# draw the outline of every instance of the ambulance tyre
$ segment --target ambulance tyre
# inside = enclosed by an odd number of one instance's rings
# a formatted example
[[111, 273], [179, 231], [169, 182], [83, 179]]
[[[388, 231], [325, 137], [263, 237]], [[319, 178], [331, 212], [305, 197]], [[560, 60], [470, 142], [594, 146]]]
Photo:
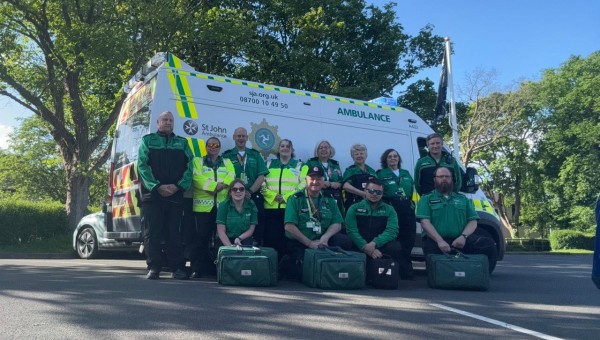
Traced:
[[[475, 230], [474, 234], [476, 234], [482, 236], [488, 237], [494, 241], [497, 246], [497, 242], [496, 240], [488, 231], [484, 229], [485, 228], [480, 226]], [[493, 267], [489, 268], [490, 275], [494, 270], [496, 265], [496, 262], [494, 262], [494, 263], [490, 265]]]
[[77, 252], [80, 258], [85, 259], [92, 259], [97, 257], [99, 252], [98, 247], [98, 243], [96, 234], [92, 227], [86, 227], [78, 234], [76, 244]]

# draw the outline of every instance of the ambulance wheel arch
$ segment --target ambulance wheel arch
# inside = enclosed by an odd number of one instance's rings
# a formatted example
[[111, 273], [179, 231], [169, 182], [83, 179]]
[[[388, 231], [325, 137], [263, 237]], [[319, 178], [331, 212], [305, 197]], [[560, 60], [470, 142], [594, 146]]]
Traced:
[[502, 233], [500, 224], [498, 219], [493, 215], [487, 212], [483, 211], [477, 211], [480, 218], [478, 222], [478, 227], [475, 232], [479, 235], [491, 237], [495, 242], [497, 247], [498, 255], [498, 261], [503, 260], [504, 255], [505, 251], [505, 240]]

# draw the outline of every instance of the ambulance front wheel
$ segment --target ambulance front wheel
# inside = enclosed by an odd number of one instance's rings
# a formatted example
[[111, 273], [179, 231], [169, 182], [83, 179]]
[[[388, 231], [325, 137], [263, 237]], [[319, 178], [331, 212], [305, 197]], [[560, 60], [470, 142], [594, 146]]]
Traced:
[[80, 258], [85, 259], [91, 259], [97, 257], [99, 251], [98, 248], [98, 242], [96, 234], [92, 227], [86, 227], [80, 232], [77, 238], [77, 252]]

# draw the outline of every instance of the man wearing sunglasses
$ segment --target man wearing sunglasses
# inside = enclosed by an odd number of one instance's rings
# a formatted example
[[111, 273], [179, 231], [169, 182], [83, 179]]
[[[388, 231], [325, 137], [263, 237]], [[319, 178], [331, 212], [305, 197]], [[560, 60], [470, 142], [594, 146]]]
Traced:
[[443, 166], [433, 172], [434, 178], [435, 190], [429, 194], [422, 197], [417, 204], [416, 217], [420, 222], [423, 229], [423, 251], [425, 255], [448, 253], [454, 248], [465, 254], [484, 254], [488, 257], [490, 273], [495, 268], [497, 257], [497, 250], [494, 240], [489, 237], [476, 234], [478, 216], [472, 201], [462, 194], [454, 192], [454, 181], [451, 171]]
[[375, 259], [380, 258], [384, 255], [388, 255], [399, 263], [402, 261], [402, 248], [400, 243], [396, 239], [398, 232], [398, 219], [397, 214], [391, 205], [386, 204], [382, 201], [383, 189], [383, 185], [381, 181], [375, 178], [370, 178], [364, 190], [366, 196], [363, 200], [352, 205], [347, 212], [345, 222], [346, 230], [348, 235], [353, 241], [355, 250], [361, 251], [367, 254], [368, 257]]

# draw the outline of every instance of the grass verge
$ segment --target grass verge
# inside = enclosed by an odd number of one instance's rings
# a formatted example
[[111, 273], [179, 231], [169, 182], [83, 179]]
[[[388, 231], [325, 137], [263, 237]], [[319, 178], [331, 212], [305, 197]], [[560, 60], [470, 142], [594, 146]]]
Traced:
[[73, 253], [72, 244], [72, 234], [65, 234], [42, 240], [32, 240], [31, 242], [11, 245], [0, 245], [0, 253]]
[[562, 249], [558, 250], [552, 250], [551, 253], [564, 254], [593, 254], [594, 252], [595, 251], [584, 249]]

